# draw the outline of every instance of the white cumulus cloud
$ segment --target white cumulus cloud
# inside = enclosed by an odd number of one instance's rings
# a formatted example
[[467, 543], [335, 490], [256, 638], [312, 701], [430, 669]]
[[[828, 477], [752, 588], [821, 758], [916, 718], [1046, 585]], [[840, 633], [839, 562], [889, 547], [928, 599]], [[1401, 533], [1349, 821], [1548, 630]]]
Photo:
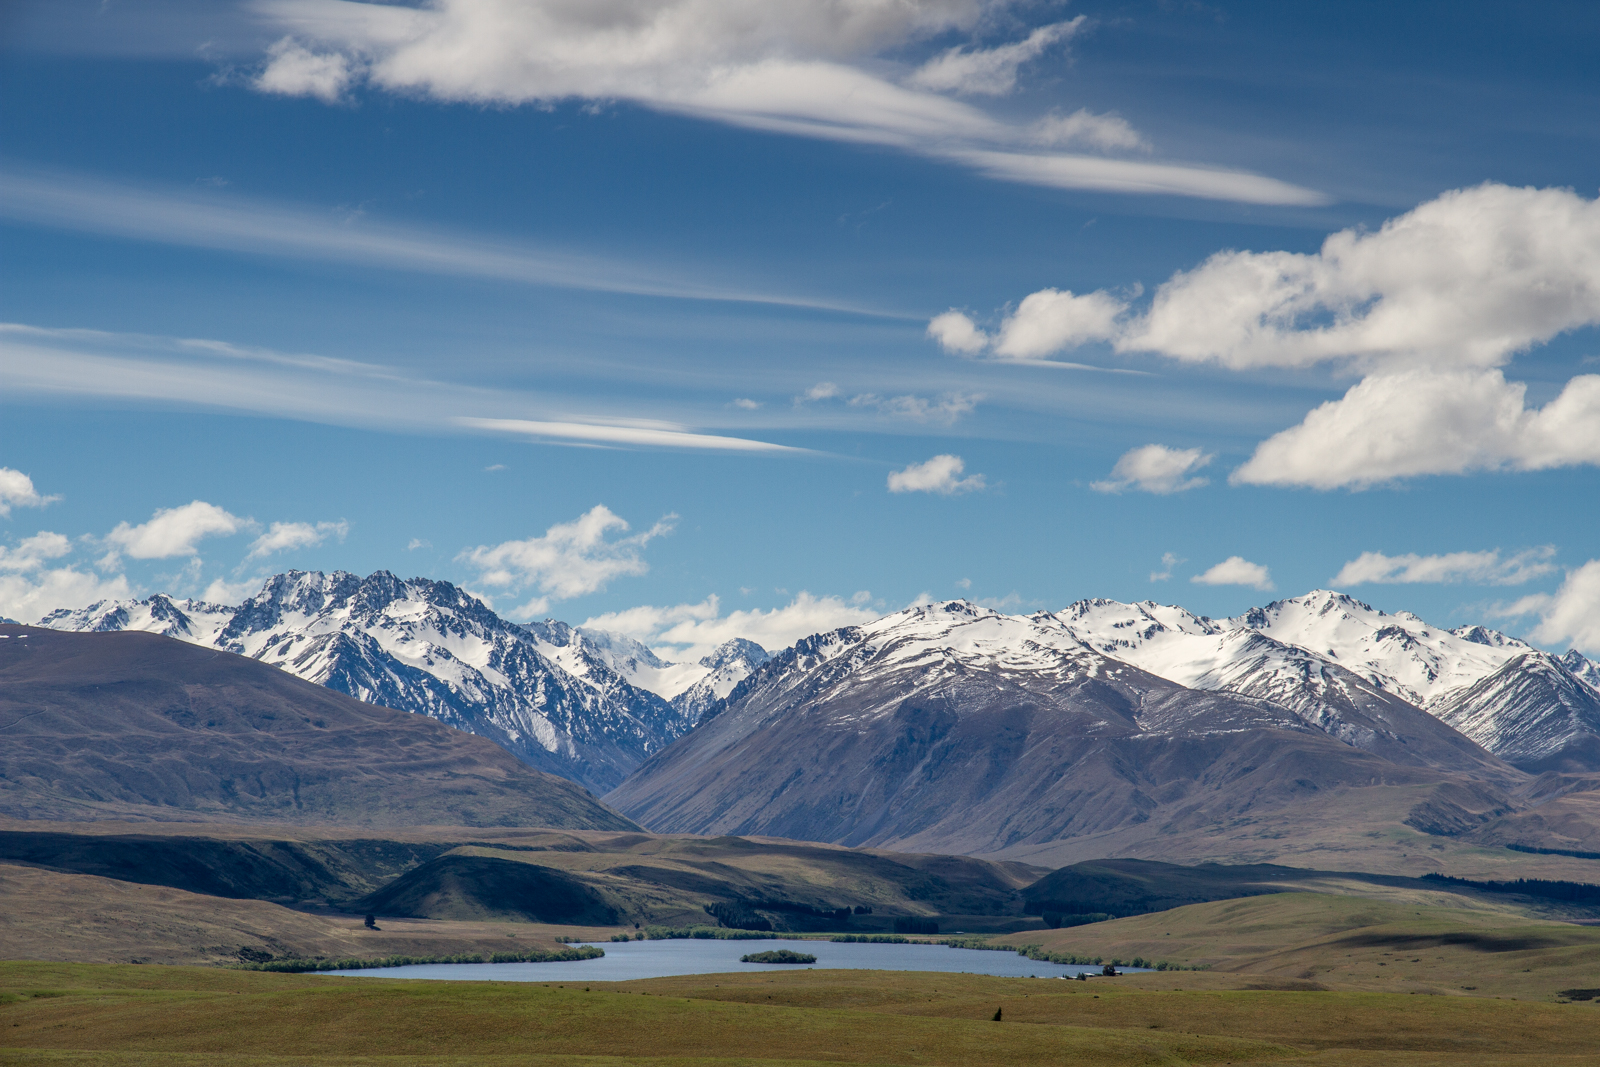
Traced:
[[1354, 361], [1368, 367], [1428, 365], [1447, 368], [1499, 366], [1519, 351], [1569, 330], [1600, 322], [1600, 206], [1566, 189], [1516, 188], [1492, 183], [1447, 193], [1383, 224], [1378, 230], [1348, 229], [1329, 236], [1318, 253], [1221, 251], [1192, 271], [1176, 274], [1156, 291], [1149, 312], [1119, 341], [1123, 348], [1157, 352], [1184, 361], [1215, 362], [1229, 367], [1304, 366], [1326, 361]]
[[1246, 560], [1239, 556], [1232, 556], [1190, 579], [1194, 583], [1208, 585], [1235, 585], [1246, 586], [1269, 592], [1274, 586], [1267, 567]]
[[1448, 192], [1372, 229], [1354, 228], [1330, 234], [1316, 253], [1224, 251], [1160, 284], [1142, 313], [1106, 289], [1082, 295], [1049, 288], [1027, 295], [991, 341], [963, 312], [949, 312], [930, 323], [928, 334], [949, 350], [971, 355], [989, 345], [1001, 357], [1040, 358], [1093, 341], [1108, 339], [1119, 353], [1142, 352], [1233, 369], [1329, 367], [1365, 375], [1341, 397], [1318, 406], [1300, 423], [1264, 441], [1230, 479], [1236, 483], [1356, 489], [1414, 476], [1600, 464], [1600, 375], [1577, 375], [1544, 407], [1529, 406], [1524, 383], [1508, 381], [1501, 369], [1519, 354], [1569, 331], [1600, 325], [1600, 203], [1567, 189], [1518, 188], [1488, 183]]
[[196, 555], [198, 541], [209, 537], [230, 535], [251, 527], [251, 521], [231, 514], [221, 507], [199, 500], [174, 508], [157, 510], [148, 522], [135, 526], [123, 521], [106, 536], [105, 540], [113, 549], [136, 559], [160, 559]]
[[1195, 472], [1209, 464], [1214, 457], [1198, 448], [1174, 449], [1156, 443], [1130, 450], [1118, 459], [1112, 470], [1110, 479], [1091, 483], [1091, 488], [1099, 492], [1119, 493], [1130, 489], [1165, 495], [1189, 490], [1208, 484], [1207, 478], [1192, 476]]
[[479, 581], [490, 588], [518, 592], [532, 587], [542, 594], [515, 611], [527, 617], [545, 612], [553, 600], [568, 599], [601, 590], [614, 578], [643, 575], [649, 568], [640, 551], [648, 542], [672, 531], [677, 515], [669, 515], [641, 533], [613, 539], [609, 535], [630, 530], [629, 524], [603, 505], [597, 505], [576, 520], [551, 526], [543, 536], [477, 547], [461, 553], [458, 558], [479, 570]]
[[69, 538], [56, 532], [43, 531], [21, 540], [14, 546], [0, 546], [0, 615], [30, 623], [58, 608], [81, 608], [103, 599], [128, 597], [131, 591], [126, 578], [120, 574], [103, 577], [67, 566], [51, 568], [48, 564], [71, 554], [74, 546]]
[[133, 594], [126, 577], [120, 574], [105, 578], [68, 567], [23, 573], [0, 574], [0, 615], [32, 623], [57, 608], [80, 609], [104, 599], [125, 599]]
[[332, 535], [341, 541], [348, 535], [349, 527], [345, 519], [334, 522], [326, 521], [313, 524], [302, 522], [273, 522], [267, 531], [258, 537], [251, 545], [246, 559], [253, 559], [282, 551], [317, 546]]
[[968, 315], [954, 308], [933, 318], [928, 324], [927, 334], [948, 351], [966, 355], [974, 355], [984, 350], [989, 343], [989, 336], [978, 327]]
[[1127, 309], [1127, 301], [1103, 290], [1081, 295], [1066, 290], [1046, 289], [1028, 295], [1004, 321], [994, 337], [979, 329], [971, 318], [960, 311], [950, 310], [930, 320], [926, 332], [947, 351], [971, 357], [991, 348], [994, 355], [1004, 359], [1033, 360], [1094, 341], [1113, 340], [1119, 333], [1118, 317]]
[[1068, 290], [1045, 289], [1028, 295], [1003, 323], [994, 346], [995, 353], [1003, 358], [1034, 359], [1093, 341], [1112, 339], [1119, 330], [1115, 319], [1127, 308], [1124, 301], [1104, 291], [1077, 295]]
[[911, 464], [902, 470], [890, 472], [887, 479], [888, 490], [893, 493], [914, 492], [927, 492], [948, 495], [985, 489], [986, 481], [982, 474], [975, 474], [962, 478], [966, 466], [960, 456], [941, 453], [920, 464]]
[[355, 73], [352, 57], [336, 52], [316, 53], [289, 37], [284, 37], [269, 48], [267, 64], [251, 83], [258, 91], [291, 96], [312, 96], [329, 103], [337, 102], [342, 98]]
[[1504, 555], [1499, 550], [1423, 555], [1413, 553], [1393, 556], [1371, 550], [1346, 563], [1331, 581], [1335, 586], [1351, 586], [1363, 584], [1466, 583], [1494, 585], [1517, 585], [1553, 572], [1557, 568], [1551, 561], [1555, 554], [1555, 546], [1544, 546]]
[[1229, 476], [1237, 484], [1362, 488], [1407, 477], [1501, 469], [1534, 470], [1582, 464], [1600, 464], [1600, 375], [1580, 375], [1570, 380], [1559, 395], [1542, 408], [1527, 407], [1524, 383], [1506, 381], [1501, 371], [1438, 372], [1424, 369], [1372, 375], [1355, 384], [1341, 399], [1326, 402], [1308, 413], [1302, 422], [1260, 443], [1248, 461]]
[[9, 516], [12, 507], [41, 507], [58, 499], [58, 496], [44, 496], [38, 493], [30, 477], [22, 472], [10, 468], [0, 467], [0, 518]]
[[1568, 573], [1559, 589], [1553, 594], [1537, 594], [1522, 598], [1500, 613], [1506, 615], [1536, 615], [1539, 621], [1529, 636], [1534, 640], [1546, 644], [1568, 644], [1589, 655], [1600, 654], [1600, 560], [1591, 560]]
[[64, 535], [42, 530], [34, 536], [22, 539], [15, 548], [0, 545], [0, 571], [21, 572], [36, 570], [49, 560], [57, 559], [72, 553], [71, 541]]
[[1097, 339], [1112, 338], [1119, 350], [1151, 352], [1187, 362], [1210, 362], [1231, 368], [1302, 367], [1330, 361], [1370, 369], [1422, 366], [1483, 369], [1502, 365], [1518, 352], [1572, 329], [1600, 323], [1600, 206], [1566, 189], [1517, 188], [1492, 183], [1445, 193], [1372, 231], [1352, 228], [1331, 234], [1317, 253], [1223, 251], [1159, 285], [1146, 312], [1112, 322], [1124, 304], [1105, 290], [1079, 296], [1048, 288], [1025, 297], [1014, 316], [1018, 354], [1041, 355]]
[[873, 621], [882, 614], [869, 606], [870, 594], [861, 592], [847, 600], [836, 596], [815, 596], [802, 591], [785, 606], [768, 610], [738, 610], [721, 615], [719, 598], [714, 595], [699, 603], [661, 607], [643, 606], [596, 616], [584, 622], [581, 626], [622, 633], [641, 641], [673, 660], [697, 660], [734, 637], [750, 640], [773, 652], [812, 634]]

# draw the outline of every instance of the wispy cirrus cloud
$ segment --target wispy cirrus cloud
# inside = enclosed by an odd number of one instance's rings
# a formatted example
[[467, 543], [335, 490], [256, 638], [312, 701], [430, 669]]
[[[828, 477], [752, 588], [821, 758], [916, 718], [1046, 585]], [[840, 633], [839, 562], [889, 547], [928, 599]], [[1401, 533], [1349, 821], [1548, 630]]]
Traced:
[[567, 441], [619, 447], [647, 447], [765, 453], [803, 453], [807, 450], [755, 440], [696, 432], [687, 426], [654, 420], [625, 420], [585, 422], [463, 417], [455, 421], [461, 426], [545, 440]]
[[1141, 139], [1124, 121], [1083, 113], [1063, 127], [1007, 122], [950, 95], [1004, 95], [1016, 88], [1019, 69], [1082, 31], [1083, 18], [1033, 27], [1021, 41], [956, 45], [900, 73], [881, 56], [942, 34], [975, 32], [986, 16], [1009, 7], [1007, 0], [864, 0], [849, 4], [758, 4], [729, 0], [665, 0], [656, 4], [574, 5], [554, 0], [507, 4], [494, 0], [438, 0], [416, 7], [337, 0], [256, 0], [254, 11], [285, 34], [268, 54], [254, 84], [259, 91], [340, 100], [359, 87], [449, 101], [504, 105], [620, 100], [728, 124], [810, 138], [888, 146], [1011, 181], [1056, 187], [1292, 205], [1326, 203], [1319, 192], [1260, 175], [1182, 163], [1119, 159], [1049, 148], [1063, 142], [1113, 152]]
[[[434, 381], [378, 364], [234, 345], [219, 341], [0, 324], [0, 376], [13, 398], [29, 394], [109, 397], [132, 402], [161, 403], [250, 412], [337, 425], [378, 425], [436, 432], [488, 432], [529, 440], [602, 446], [730, 451], [763, 454], [803, 454], [805, 450], [747, 438], [709, 433], [675, 421], [562, 411], [553, 398]], [[499, 418], [481, 412], [547, 410], [549, 418]]]
[[212, 188], [172, 188], [107, 181], [79, 174], [0, 167], [0, 217], [18, 222], [149, 241], [163, 244], [303, 260], [339, 262], [390, 271], [488, 279], [529, 285], [691, 300], [765, 304], [897, 317], [873, 308], [799, 294], [764, 291], [707, 277], [684, 265], [648, 264], [422, 226], [351, 217], [348, 212], [242, 196]]
[[983, 398], [983, 394], [952, 392], [929, 398], [911, 394], [885, 397], [874, 393], [857, 394], [847, 401], [853, 407], [873, 409], [883, 414], [915, 421], [951, 424], [973, 411]]

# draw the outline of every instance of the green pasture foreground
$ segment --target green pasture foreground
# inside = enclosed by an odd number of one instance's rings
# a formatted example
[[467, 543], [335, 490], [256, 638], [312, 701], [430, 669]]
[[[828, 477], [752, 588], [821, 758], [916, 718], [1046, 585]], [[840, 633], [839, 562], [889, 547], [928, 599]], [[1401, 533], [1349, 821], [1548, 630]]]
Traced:
[[848, 971], [764, 972], [580, 985], [361, 979], [157, 966], [0, 963], [0, 1065], [260, 1065], [264, 1067], [550, 1064], [571, 1067], [629, 1065], [864, 1064], [997, 1067], [1224, 1064], [1389, 1065], [1600, 1064], [1600, 1002], [1562, 1004], [1365, 992], [1132, 988], [1112, 980], [1087, 982], [921, 973]]

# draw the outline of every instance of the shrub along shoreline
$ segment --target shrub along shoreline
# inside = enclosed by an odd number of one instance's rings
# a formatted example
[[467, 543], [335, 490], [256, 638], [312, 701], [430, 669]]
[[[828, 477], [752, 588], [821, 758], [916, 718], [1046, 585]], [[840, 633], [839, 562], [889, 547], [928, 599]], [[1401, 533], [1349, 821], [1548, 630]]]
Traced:
[[335, 959], [281, 959], [232, 965], [232, 969], [286, 973], [304, 973], [325, 971], [375, 969], [430, 964], [532, 963], [576, 961], [604, 957], [604, 950], [591, 944], [551, 952], [537, 952], [478, 954], [461, 954], [449, 956], [394, 956], [370, 959], [351, 958]]

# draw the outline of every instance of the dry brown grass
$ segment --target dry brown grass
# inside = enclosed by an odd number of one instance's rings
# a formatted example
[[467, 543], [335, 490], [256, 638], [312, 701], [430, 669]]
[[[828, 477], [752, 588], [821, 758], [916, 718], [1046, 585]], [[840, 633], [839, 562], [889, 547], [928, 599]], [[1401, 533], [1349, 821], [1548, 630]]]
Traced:
[[0, 951], [10, 958], [91, 963], [236, 963], [243, 947], [282, 957], [379, 957], [391, 955], [440, 956], [464, 953], [553, 950], [555, 936], [608, 936], [610, 931], [520, 924], [385, 919], [379, 932], [365, 930], [359, 917], [310, 914], [263, 901], [226, 899], [84, 875], [72, 875], [0, 863]]
[[1561, 989], [1600, 987], [1600, 929], [1488, 911], [1457, 909], [1321, 894], [1291, 893], [1193, 905], [1158, 913], [1061, 930], [1012, 935], [993, 939], [993, 944], [1039, 944], [1051, 952], [1128, 959], [1138, 957], [1212, 969], [1198, 976], [1185, 972], [1130, 978], [1130, 984], [1240, 985], [1263, 980], [1309, 982], [1333, 988], [1428, 994], [1463, 994], [1554, 1000]]

